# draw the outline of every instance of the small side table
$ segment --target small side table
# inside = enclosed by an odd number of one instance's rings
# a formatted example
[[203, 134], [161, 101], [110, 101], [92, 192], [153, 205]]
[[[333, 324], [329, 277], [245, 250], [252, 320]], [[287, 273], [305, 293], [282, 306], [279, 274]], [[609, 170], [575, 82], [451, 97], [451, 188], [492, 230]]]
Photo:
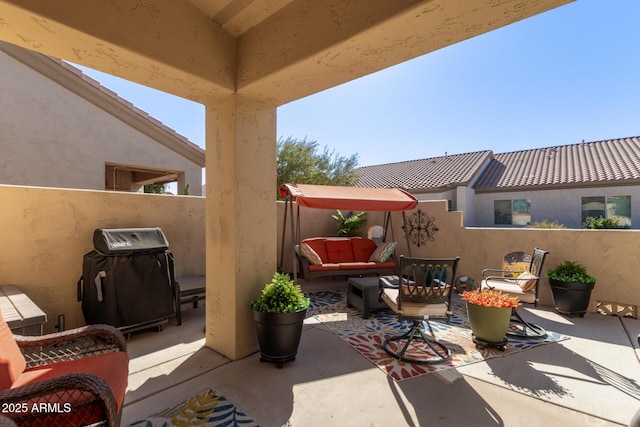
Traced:
[[199, 300], [205, 300], [206, 296], [206, 275], [195, 275], [193, 276], [176, 277], [175, 282], [175, 295], [176, 317], [176, 325], [182, 325], [181, 307], [183, 303], [193, 303], [193, 308], [197, 308]]
[[14, 334], [23, 335], [39, 336], [43, 334], [43, 325], [47, 320], [47, 315], [25, 294], [16, 285], [2, 285], [0, 288], [0, 308], [3, 318], [11, 330]]
[[[354, 307], [360, 310], [364, 319], [368, 318], [371, 309], [388, 307], [385, 302], [379, 300], [379, 282], [380, 276], [373, 276], [371, 277], [352, 277], [348, 279], [347, 286], [347, 307]], [[396, 278], [393, 276], [383, 276], [392, 279]]]

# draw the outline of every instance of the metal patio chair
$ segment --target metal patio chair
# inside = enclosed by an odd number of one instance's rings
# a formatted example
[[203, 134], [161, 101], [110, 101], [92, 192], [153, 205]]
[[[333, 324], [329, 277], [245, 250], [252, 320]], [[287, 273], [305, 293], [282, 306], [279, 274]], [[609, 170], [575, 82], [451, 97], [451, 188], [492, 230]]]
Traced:
[[[530, 257], [529, 268], [518, 270], [508, 268], [498, 269], [485, 269], [482, 273], [481, 289], [494, 289], [513, 296], [517, 296], [522, 303], [528, 303], [537, 306], [539, 301], [539, 291], [540, 279], [545, 259], [549, 252], [535, 247]], [[546, 337], [546, 331], [538, 325], [533, 324], [524, 320], [518, 312], [518, 308], [514, 308], [512, 314], [510, 329], [507, 333], [508, 336], [523, 338], [542, 338]], [[522, 261], [519, 259], [513, 259], [517, 263]], [[505, 259], [507, 265], [509, 255]], [[520, 253], [512, 253], [514, 256]]]
[[[434, 318], [443, 318], [449, 321], [452, 313], [451, 305], [453, 290], [453, 282], [460, 257], [431, 259], [400, 256], [399, 275], [395, 280], [391, 280], [387, 277], [380, 278], [381, 298], [402, 320], [411, 320], [412, 326], [403, 334], [386, 338], [384, 342], [384, 350], [393, 357], [403, 361], [419, 364], [437, 364], [447, 362], [451, 357], [451, 352], [443, 343], [436, 340], [429, 319]], [[423, 331], [423, 326], [429, 330], [429, 335]]]

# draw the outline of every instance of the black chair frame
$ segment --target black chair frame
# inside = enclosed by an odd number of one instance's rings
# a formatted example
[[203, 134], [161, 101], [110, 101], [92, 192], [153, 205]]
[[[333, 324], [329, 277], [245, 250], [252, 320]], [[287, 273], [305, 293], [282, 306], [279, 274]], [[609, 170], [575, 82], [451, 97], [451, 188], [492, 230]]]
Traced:
[[[399, 267], [400, 274], [395, 280], [391, 280], [387, 277], [381, 277], [379, 281], [381, 298], [396, 312], [401, 320], [410, 320], [412, 324], [409, 330], [403, 334], [389, 337], [384, 340], [384, 350], [394, 358], [410, 363], [434, 365], [446, 362], [451, 359], [451, 351], [442, 343], [436, 340], [429, 319], [433, 317], [445, 318], [448, 323], [451, 317], [451, 301], [454, 290], [452, 286], [460, 257], [452, 258], [429, 259], [400, 256]], [[438, 309], [446, 304], [445, 312], [429, 312], [428, 305], [439, 305]], [[424, 352], [416, 351], [422, 347]], [[425, 333], [425, 329], [429, 329], [429, 334]]]
[[[515, 338], [532, 339], [537, 339], [546, 338], [547, 334], [544, 328], [538, 325], [526, 321], [519, 313], [517, 307], [512, 310], [511, 322], [513, 325], [506, 334]], [[534, 248], [528, 270], [527, 271], [536, 276], [536, 281], [534, 289], [535, 297], [533, 304], [537, 307], [539, 300], [539, 294], [540, 280], [545, 259], [549, 252], [538, 248]], [[505, 274], [523, 273], [524, 271], [496, 269], [485, 269], [482, 273], [483, 281], [488, 280], [506, 280]], [[519, 279], [516, 277], [509, 277], [508, 281], [518, 282], [518, 280], [531, 280], [529, 279]], [[488, 285], [489, 289], [492, 286]]]

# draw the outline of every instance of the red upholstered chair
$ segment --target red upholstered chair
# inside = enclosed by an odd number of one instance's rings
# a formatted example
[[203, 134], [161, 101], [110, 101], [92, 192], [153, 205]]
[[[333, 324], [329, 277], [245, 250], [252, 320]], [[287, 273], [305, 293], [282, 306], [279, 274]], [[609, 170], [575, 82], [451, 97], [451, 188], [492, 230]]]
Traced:
[[127, 385], [129, 358], [124, 337], [117, 329], [107, 325], [92, 325], [50, 335], [25, 337], [13, 335], [0, 313], [0, 401], [7, 410], [3, 415], [7, 416], [20, 426], [73, 426], [88, 425], [100, 422], [104, 425], [119, 426], [122, 406]]

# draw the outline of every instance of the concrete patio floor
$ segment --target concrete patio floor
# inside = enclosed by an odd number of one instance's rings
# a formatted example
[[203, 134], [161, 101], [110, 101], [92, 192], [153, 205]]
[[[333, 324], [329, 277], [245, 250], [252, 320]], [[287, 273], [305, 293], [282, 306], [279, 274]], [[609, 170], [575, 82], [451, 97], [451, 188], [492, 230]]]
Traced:
[[[162, 332], [150, 330], [132, 334], [129, 338], [130, 374], [122, 420], [123, 427], [160, 411], [212, 386], [263, 427], [282, 426], [420, 426], [433, 425], [522, 426], [599, 426], [628, 425], [640, 405], [640, 353], [636, 339], [640, 329], [640, 320], [588, 314], [583, 318], [570, 318], [560, 315], [552, 307], [526, 308], [522, 311], [525, 318], [541, 325], [548, 330], [567, 335], [570, 339], [537, 347], [510, 355], [398, 382], [394, 381], [321, 324], [307, 318], [296, 360], [279, 369], [273, 364], [260, 362], [258, 352], [234, 363], [204, 346], [204, 307], [191, 308], [183, 307], [183, 326], [176, 326], [172, 319]], [[305, 292], [321, 289], [346, 288], [346, 280], [317, 280], [302, 285]]]

